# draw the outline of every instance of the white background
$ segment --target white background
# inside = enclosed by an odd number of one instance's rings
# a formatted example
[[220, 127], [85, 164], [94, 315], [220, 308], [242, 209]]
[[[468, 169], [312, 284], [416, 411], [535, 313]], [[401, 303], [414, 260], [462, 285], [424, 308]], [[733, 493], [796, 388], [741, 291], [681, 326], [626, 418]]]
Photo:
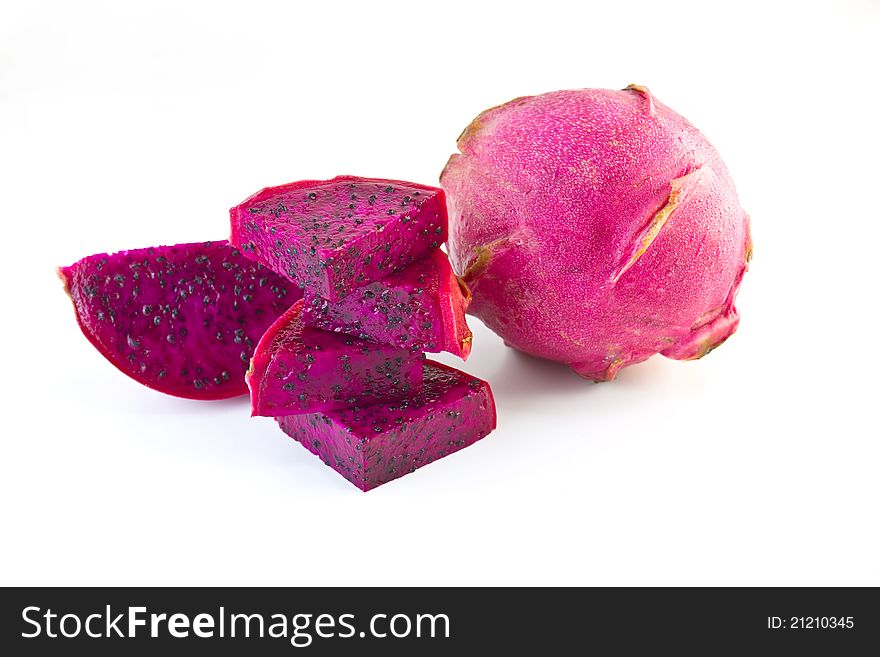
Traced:
[[[2, 197], [3, 431], [0, 470], [0, 584], [355, 584], [880, 585], [880, 502], [877, 358], [880, 3], [869, 0], [842, 2], [626, 3], [329, 2], [0, 2], [0, 193]], [[752, 221], [756, 257], [740, 291], [741, 329], [726, 345], [698, 363], [677, 363], [659, 357], [622, 372], [617, 382], [594, 386], [559, 366], [516, 354], [474, 319], [474, 352], [464, 368], [493, 384], [500, 428], [486, 440], [402, 479], [364, 495], [263, 419], [250, 419], [246, 399], [202, 404], [162, 396], [119, 374], [82, 337], [53, 268], [94, 252], [226, 237], [229, 207], [264, 185], [349, 173], [435, 183], [460, 131], [481, 110], [516, 96], [573, 87], [621, 87], [642, 83], [703, 130], [727, 160]]]

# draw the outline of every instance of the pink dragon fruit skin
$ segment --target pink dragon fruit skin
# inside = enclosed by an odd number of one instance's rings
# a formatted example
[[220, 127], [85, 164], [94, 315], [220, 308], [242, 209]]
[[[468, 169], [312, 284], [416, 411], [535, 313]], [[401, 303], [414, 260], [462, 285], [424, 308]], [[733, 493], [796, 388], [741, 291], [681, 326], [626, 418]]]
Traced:
[[465, 312], [470, 299], [470, 291], [455, 277], [446, 255], [440, 249], [434, 249], [425, 257], [390, 275], [365, 287], [357, 289], [339, 301], [331, 302], [309, 292], [305, 293], [303, 320], [307, 325], [330, 331], [342, 332], [363, 339], [416, 351], [440, 352], [444, 350], [466, 360], [471, 348], [472, 335], [466, 323]]
[[303, 301], [299, 300], [265, 332], [257, 346], [246, 378], [251, 394], [253, 415], [274, 416], [309, 413], [409, 397], [421, 391], [423, 354], [404, 349], [382, 346], [355, 338], [304, 326], [302, 319]]
[[496, 414], [493, 396], [487, 383], [465, 373], [432, 361], [425, 361], [422, 394], [401, 402], [386, 402], [373, 406], [346, 409], [308, 415], [276, 417], [282, 430], [363, 491], [370, 490], [470, 445], [488, 435], [496, 427]]
[[178, 397], [207, 400], [233, 397], [247, 393], [244, 374], [254, 348], [261, 335], [302, 293], [286, 279], [245, 258], [224, 241], [156, 247], [92, 255], [57, 271], [75, 308], [77, 321], [87, 339], [119, 370], [148, 387]]
[[423, 256], [446, 240], [448, 226], [444, 193], [441, 189], [402, 181], [341, 176], [328, 181], [302, 181], [264, 189], [230, 210], [232, 232], [230, 242], [238, 246], [250, 257], [297, 282], [300, 286], [330, 300], [338, 300], [356, 288], [380, 279]]
[[645, 87], [632, 85], [623, 91], [584, 89], [519, 98], [481, 113], [458, 139], [459, 154], [452, 155], [440, 178], [450, 203], [450, 260], [474, 293], [470, 311], [518, 350], [570, 365], [581, 376], [598, 381], [613, 379], [619, 369], [659, 353], [674, 359], [699, 359], [735, 332], [739, 319], [734, 300], [752, 252], [748, 217], [739, 204], [733, 181], [715, 149], [691, 123], [655, 99]]

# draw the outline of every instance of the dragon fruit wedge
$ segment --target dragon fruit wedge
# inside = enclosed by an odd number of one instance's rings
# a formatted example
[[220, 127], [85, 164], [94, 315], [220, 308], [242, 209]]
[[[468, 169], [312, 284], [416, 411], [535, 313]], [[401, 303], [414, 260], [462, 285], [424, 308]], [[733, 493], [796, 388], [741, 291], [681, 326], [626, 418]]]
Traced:
[[421, 390], [423, 354], [404, 349], [382, 346], [352, 337], [304, 326], [302, 319], [303, 301], [299, 300], [269, 328], [257, 346], [246, 378], [251, 391], [252, 415], [275, 416], [318, 412], [358, 405], [366, 405], [390, 399], [400, 399], [416, 394]]
[[94, 255], [57, 270], [72, 301], [80, 328], [88, 340], [118, 369], [148, 387], [171, 395], [194, 399], [223, 399], [247, 393], [244, 374], [260, 336], [302, 293], [284, 278], [247, 259], [224, 241], [157, 247]]
[[455, 369], [430, 361], [424, 361], [423, 392], [407, 401], [387, 402], [373, 406], [305, 415], [276, 417], [281, 429], [363, 491], [370, 490], [470, 445], [489, 434], [496, 427], [496, 415], [493, 397], [488, 383]]
[[332, 301], [338, 300], [356, 288], [380, 279], [418, 259], [446, 240], [447, 222], [445, 199], [441, 189], [400, 181], [341, 176], [328, 181], [303, 181], [264, 189], [230, 210], [231, 224], [231, 241], [250, 257], [297, 282], [300, 286]]
[[382, 279], [354, 291], [339, 301], [331, 302], [306, 290], [303, 318], [307, 325], [330, 331], [342, 332], [360, 338], [411, 350], [434, 352], [446, 351], [465, 359], [470, 352], [472, 336], [465, 319], [465, 312], [470, 299], [470, 292], [454, 274], [445, 253], [436, 248], [425, 257]]
[[570, 365], [581, 376], [595, 380], [612, 380], [620, 368], [660, 353], [674, 359], [698, 359], [726, 340], [737, 328], [739, 317], [734, 301], [752, 252], [748, 215], [741, 209], [732, 179], [716, 150], [692, 124], [657, 100], [646, 88], [633, 85], [621, 91], [586, 89], [519, 98], [481, 113], [457, 140], [460, 153], [451, 156], [440, 178], [449, 200], [450, 226], [449, 250], [453, 266], [473, 291], [472, 312], [516, 349]]

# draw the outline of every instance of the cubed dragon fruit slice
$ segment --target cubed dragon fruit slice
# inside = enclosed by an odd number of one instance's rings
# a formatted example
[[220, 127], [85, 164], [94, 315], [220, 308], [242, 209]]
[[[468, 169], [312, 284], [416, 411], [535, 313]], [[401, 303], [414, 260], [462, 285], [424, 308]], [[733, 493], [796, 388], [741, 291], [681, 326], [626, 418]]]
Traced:
[[194, 399], [222, 399], [247, 393], [244, 375], [254, 348], [265, 330], [302, 294], [291, 282], [241, 255], [240, 251], [224, 241], [216, 241], [122, 251], [111, 255], [102, 252], [57, 270], [75, 307], [77, 321], [85, 336], [118, 369], [146, 386], [171, 395]]
[[416, 351], [438, 352], [446, 351], [466, 360], [471, 348], [472, 336], [465, 319], [465, 312], [470, 299], [469, 289], [454, 275], [447, 257], [441, 250], [434, 250], [425, 257], [379, 281], [358, 289], [339, 301], [331, 302], [306, 290], [303, 318], [307, 325]]
[[432, 361], [425, 361], [422, 393], [409, 400], [387, 402], [373, 406], [304, 415], [280, 417], [275, 418], [284, 432], [298, 441], [356, 486], [365, 491], [397, 478], [472, 444], [489, 434], [496, 427], [496, 412], [493, 397], [488, 383], [465, 373]]
[[423, 354], [394, 347], [382, 346], [352, 337], [304, 326], [302, 319], [303, 301], [299, 300], [270, 327], [257, 345], [247, 378], [251, 393], [253, 415], [275, 416], [318, 412], [358, 405], [372, 404], [387, 399], [401, 399], [421, 391]]
[[231, 224], [231, 241], [250, 257], [297, 282], [300, 286], [330, 300], [338, 300], [355, 289], [382, 278], [423, 256], [447, 239], [447, 217], [444, 193], [440, 189], [408, 182], [347, 176], [342, 176], [326, 181], [302, 181], [264, 189], [230, 210]]

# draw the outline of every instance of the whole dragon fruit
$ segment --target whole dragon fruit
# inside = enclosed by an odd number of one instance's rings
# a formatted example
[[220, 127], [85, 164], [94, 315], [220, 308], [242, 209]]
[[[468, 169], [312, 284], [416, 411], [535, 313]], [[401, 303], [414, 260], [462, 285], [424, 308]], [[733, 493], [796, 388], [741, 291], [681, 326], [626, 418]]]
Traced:
[[734, 184], [717, 151], [692, 124], [654, 98], [646, 88], [633, 85], [621, 91], [586, 89], [519, 98], [481, 113], [458, 138], [459, 154], [452, 155], [440, 177], [449, 202], [450, 257], [456, 271], [470, 287], [474, 298], [469, 310], [502, 336], [507, 344], [528, 353], [570, 365], [581, 376], [595, 380], [612, 380], [620, 368], [660, 353], [674, 359], [699, 359], [735, 332], [739, 318], [734, 301], [752, 251], [748, 217], [739, 204]]
[[171, 395], [194, 399], [222, 399], [247, 393], [244, 375], [255, 347], [266, 329], [302, 295], [295, 284], [242, 256], [240, 251], [221, 241], [146, 248], [91, 256], [57, 270], [73, 303], [79, 325], [87, 339], [118, 369], [146, 386]]

